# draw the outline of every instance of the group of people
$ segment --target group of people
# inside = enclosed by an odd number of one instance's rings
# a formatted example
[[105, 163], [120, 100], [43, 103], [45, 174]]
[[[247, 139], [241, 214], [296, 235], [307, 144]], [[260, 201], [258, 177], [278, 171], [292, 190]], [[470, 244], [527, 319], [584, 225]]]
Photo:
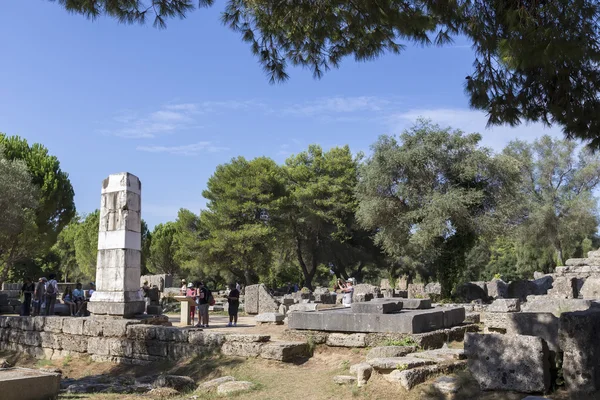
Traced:
[[[194, 325], [196, 312], [198, 313], [198, 322], [195, 327], [209, 328], [209, 306], [216, 304], [212, 293], [202, 281], [185, 283], [187, 282], [182, 278], [181, 295], [195, 299], [195, 306], [190, 306], [190, 319]], [[227, 297], [228, 303], [229, 322], [227, 325], [228, 327], [237, 326], [239, 306], [240, 288], [240, 284], [231, 284], [229, 293]]]
[[[28, 277], [20, 290], [23, 296], [23, 302], [21, 312], [22, 316], [55, 315], [55, 305], [59, 296], [59, 289], [55, 274], [49, 274], [48, 279], [42, 276], [36, 284]], [[62, 303], [68, 306], [71, 316], [83, 316], [87, 309], [87, 302], [93, 293], [95, 289], [94, 283], [91, 284], [86, 296], [81, 283], [77, 283], [76, 287], [73, 291], [70, 286], [66, 286], [61, 299]]]

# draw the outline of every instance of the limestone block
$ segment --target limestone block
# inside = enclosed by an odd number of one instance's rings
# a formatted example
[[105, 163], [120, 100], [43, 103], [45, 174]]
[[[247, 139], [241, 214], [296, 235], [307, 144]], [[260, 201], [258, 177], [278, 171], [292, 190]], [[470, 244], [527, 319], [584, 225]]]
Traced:
[[350, 385], [355, 384], [357, 380], [356, 376], [348, 375], [339, 375], [333, 377], [333, 382], [339, 385]]
[[440, 296], [441, 294], [441, 284], [437, 282], [431, 282], [431, 283], [426, 284], [424, 289], [426, 294]]
[[375, 370], [386, 372], [398, 369], [399, 370], [409, 369], [427, 365], [431, 365], [435, 362], [426, 359], [409, 356], [403, 357], [377, 358], [366, 360]]
[[220, 347], [225, 341], [225, 335], [220, 333], [208, 332], [204, 332], [200, 329], [190, 329], [188, 333], [188, 340], [190, 344], [194, 344], [212, 348], [215, 347]]
[[109, 338], [101, 337], [88, 337], [88, 342], [87, 352], [90, 354], [98, 355], [102, 356], [106, 356], [110, 355], [110, 347], [111, 341]]
[[350, 373], [356, 374], [356, 378], [358, 387], [361, 387], [365, 385], [371, 377], [373, 369], [371, 365], [367, 363], [361, 363], [350, 366]]
[[589, 393], [600, 390], [600, 340], [600, 310], [596, 309], [591, 310], [565, 313], [560, 316], [559, 329], [559, 335], [560, 345], [563, 351], [563, 374], [566, 385], [569, 390], [575, 392]]
[[520, 300], [515, 298], [512, 299], [497, 299], [487, 308], [487, 312], [500, 312], [504, 313], [511, 312], [520, 312]]
[[127, 339], [117, 338], [107, 338], [107, 340], [109, 351], [109, 355], [117, 357], [126, 357], [130, 358], [133, 357], [133, 341]]
[[261, 324], [274, 324], [279, 325], [283, 324], [284, 318], [285, 320], [285, 316], [286, 315], [275, 312], [267, 312], [269, 313], [264, 313], [258, 314], [255, 318], [256, 323], [260, 325]]
[[367, 354], [366, 359], [368, 360], [378, 358], [388, 358], [401, 357], [416, 351], [416, 346], [382, 346], [372, 348]]
[[534, 336], [490, 334], [486, 335], [467, 333], [465, 337], [465, 351], [467, 355], [469, 369], [482, 390], [507, 390], [527, 393], [544, 392], [550, 388], [550, 374], [549, 351], [546, 342], [542, 339]]
[[270, 359], [286, 362], [290, 362], [299, 357], [308, 357], [308, 346], [306, 343], [298, 342], [268, 342], [261, 347], [260, 354], [261, 358]]
[[227, 342], [243, 342], [248, 343], [267, 342], [271, 339], [270, 335], [254, 334], [232, 334], [224, 336]]
[[289, 307], [288, 312], [293, 312], [297, 311], [301, 312], [308, 311], [313, 311], [317, 310], [318, 306], [318, 304], [314, 303], [297, 303], [299, 304], [294, 304], [290, 306]]
[[34, 317], [21, 317], [21, 329], [25, 331], [31, 331], [35, 330], [35, 321]]
[[574, 299], [563, 299], [553, 298], [546, 296], [529, 296], [526, 303], [521, 304], [521, 312], [550, 312], [559, 317], [562, 313], [567, 312], [580, 311], [589, 309], [593, 304], [592, 300]]
[[264, 284], [258, 284], [258, 314], [267, 313], [278, 313], [280, 303], [270, 294]]
[[41, 337], [40, 332], [32, 331], [27, 331], [23, 332], [23, 337], [22, 342], [24, 345], [31, 346], [41, 347]]
[[196, 385], [194, 380], [188, 376], [166, 375], [161, 375], [156, 380], [153, 385], [156, 388], [163, 387], [167, 387], [172, 388], [178, 391], [186, 391], [195, 389]]
[[103, 318], [99, 317], [102, 318], [97, 320], [102, 322], [102, 328], [103, 336], [108, 337], [123, 337], [127, 335], [127, 327], [142, 323], [141, 321], [120, 319], [107, 318]]
[[556, 298], [569, 299], [578, 298], [577, 282], [577, 278], [563, 277], [557, 277], [553, 280], [552, 287], [548, 292], [548, 296]]
[[244, 305], [246, 313], [251, 314], [259, 314], [259, 293], [258, 289], [259, 285], [250, 285], [245, 288], [244, 293]]
[[508, 298], [517, 298], [522, 301], [526, 301], [528, 295], [538, 295], [538, 288], [536, 284], [532, 281], [524, 280], [516, 280], [518, 281], [513, 281], [508, 284]]
[[56, 350], [62, 350], [62, 335], [57, 333], [49, 332], [43, 331], [45, 332], [40, 332], [41, 346], [45, 348], [50, 348]]
[[81, 335], [69, 335], [65, 334], [62, 338], [62, 349], [68, 351], [73, 352], [77, 352], [82, 353], [87, 352], [88, 346], [88, 339], [89, 337]]
[[127, 338], [133, 340], [152, 340], [156, 338], [158, 327], [150, 325], [138, 324], [140, 325], [131, 325], [127, 327]]
[[396, 301], [376, 302], [373, 301], [369, 302], [358, 302], [352, 303], [351, 308], [353, 313], [363, 313], [384, 314], [388, 314], [400, 311], [402, 310], [403, 305], [402, 301]]
[[34, 321], [34, 329], [37, 331], [44, 331], [45, 325], [45, 318], [47, 317], [41, 316], [35, 316], [37, 317], [33, 317]]
[[4, 316], [0, 316], [0, 328], [4, 328], [8, 327], [8, 317]]
[[133, 352], [135, 358], [138, 355], [146, 356], [145, 355], [160, 357], [167, 357], [168, 351], [167, 343], [156, 340], [132, 340]]
[[430, 360], [436, 363], [440, 363], [449, 362], [456, 360], [462, 360], [466, 358], [465, 353], [463, 349], [443, 348], [438, 349], [432, 349], [414, 353], [409, 356]]
[[258, 357], [260, 354], [264, 343], [257, 343], [235, 342], [226, 342], [221, 346], [221, 351], [223, 355], [231, 356], [248, 357]]
[[63, 322], [65, 318], [63, 317], [46, 317], [45, 320], [44, 331], [47, 332], [58, 333], [62, 333], [62, 330]]
[[232, 376], [222, 376], [224, 377], [217, 378], [203, 383], [198, 386], [197, 391], [202, 393], [206, 392], [210, 392], [216, 390], [217, 387], [223, 383], [235, 381], [235, 378]]
[[584, 299], [600, 299], [600, 278], [590, 277], [585, 280], [580, 292]]
[[423, 298], [427, 297], [424, 284], [419, 284], [411, 283], [413, 284], [408, 284], [408, 297], [411, 298]]
[[389, 375], [385, 375], [383, 378], [390, 382], [398, 383], [407, 390], [411, 390], [415, 386], [424, 382], [430, 378], [441, 373], [451, 373], [465, 368], [466, 364], [466, 361], [457, 361], [451, 364], [439, 365], [430, 365], [418, 367], [410, 369], [392, 371]]
[[494, 299], [503, 298], [508, 297], [508, 284], [500, 279], [495, 279], [486, 283], [487, 291], [488, 296]]
[[487, 285], [483, 282], [468, 282], [460, 285], [456, 288], [456, 292], [455, 296], [459, 299], [465, 302], [469, 302], [477, 300], [487, 300], [488, 296], [486, 289]]
[[250, 390], [254, 387], [253, 383], [245, 381], [233, 381], [229, 382], [226, 382], [219, 385], [217, 389], [217, 394], [222, 395], [229, 395], [246, 391]]
[[83, 335], [84, 325], [87, 319], [85, 318], [71, 318], [63, 320], [63, 333], [67, 334], [76, 335]]
[[157, 340], [165, 341], [188, 342], [188, 330], [174, 327], [156, 326], [155, 331]]
[[539, 278], [533, 280], [537, 287], [537, 294], [540, 295], [549, 294], [549, 290], [550, 290], [555, 286], [554, 279], [551, 275], [545, 275]]
[[90, 336], [103, 336], [103, 319], [95, 318], [86, 318], [83, 325], [83, 335]]
[[366, 334], [362, 333], [347, 334], [339, 333], [331, 333], [328, 337], [326, 342], [328, 346], [343, 347], [366, 347]]

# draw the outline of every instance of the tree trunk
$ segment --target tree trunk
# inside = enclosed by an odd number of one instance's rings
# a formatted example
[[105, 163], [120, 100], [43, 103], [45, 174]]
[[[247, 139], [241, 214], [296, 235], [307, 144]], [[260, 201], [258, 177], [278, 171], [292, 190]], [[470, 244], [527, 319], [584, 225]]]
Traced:
[[557, 241], [554, 246], [555, 248], [557, 259], [557, 266], [564, 266], [563, 252], [561, 243], [558, 241]]

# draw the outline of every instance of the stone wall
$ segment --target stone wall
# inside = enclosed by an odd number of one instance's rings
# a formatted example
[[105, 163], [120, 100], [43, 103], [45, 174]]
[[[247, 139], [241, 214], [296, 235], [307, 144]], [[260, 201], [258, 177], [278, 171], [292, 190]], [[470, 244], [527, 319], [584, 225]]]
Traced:
[[[70, 317], [0, 317], [0, 350], [15, 351], [25, 353], [37, 358], [59, 359], [69, 355], [90, 355], [93, 360], [127, 364], [144, 365], [159, 361], [182, 359], [215, 351], [221, 351], [223, 346], [228, 343], [223, 350], [224, 354], [234, 356], [256, 356], [283, 361], [290, 361], [292, 357], [309, 355], [306, 343], [271, 342], [269, 336], [259, 335], [231, 335], [209, 332], [193, 328], [180, 328], [147, 324], [141, 320], [132, 320], [103, 317], [75, 318]], [[250, 355], [246, 350], [250, 346], [256, 350]]]

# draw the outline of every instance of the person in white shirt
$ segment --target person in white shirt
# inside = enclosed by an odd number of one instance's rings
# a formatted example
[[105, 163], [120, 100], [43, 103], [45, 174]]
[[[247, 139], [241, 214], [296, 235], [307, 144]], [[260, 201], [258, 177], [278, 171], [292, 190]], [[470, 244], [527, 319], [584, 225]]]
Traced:
[[46, 302], [45, 315], [48, 316], [54, 316], [55, 307], [58, 291], [58, 287], [55, 274], [49, 275], [49, 280], [46, 285], [45, 292], [45, 304]]
[[355, 279], [351, 278], [346, 282], [346, 286], [341, 288], [342, 293], [344, 293], [342, 302], [345, 307], [351, 307], [353, 296], [354, 289], [353, 285]]

